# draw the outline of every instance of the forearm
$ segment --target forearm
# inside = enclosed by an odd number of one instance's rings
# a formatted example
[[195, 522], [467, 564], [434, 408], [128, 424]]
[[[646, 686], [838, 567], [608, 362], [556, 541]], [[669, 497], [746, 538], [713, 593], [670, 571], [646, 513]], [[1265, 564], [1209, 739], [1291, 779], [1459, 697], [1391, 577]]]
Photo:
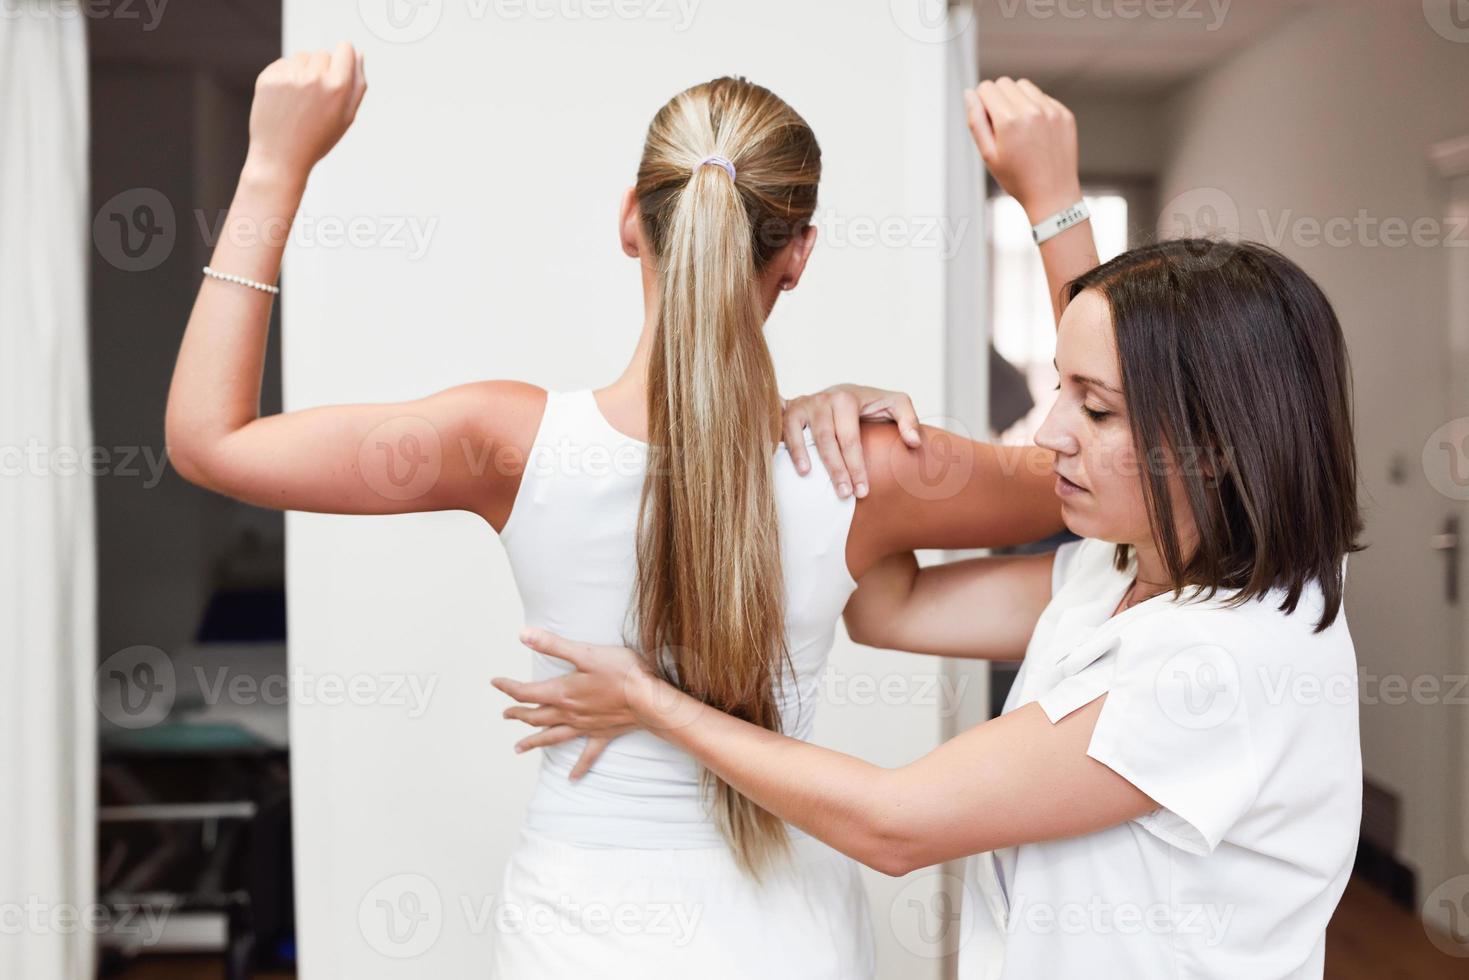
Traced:
[[[1040, 244], [1039, 251], [1043, 262], [1054, 315], [1058, 323], [1064, 306], [1062, 291], [1068, 281], [1100, 264], [1090, 218], [1070, 227]], [[1079, 179], [1074, 183], [1067, 183], [1024, 203], [1028, 219], [1034, 225], [1082, 199]]]
[[[1019, 555], [992, 555], [920, 567], [911, 552], [887, 557], [862, 579], [844, 614], [853, 641], [881, 648], [952, 657], [1007, 660], [1023, 658], [1039, 617], [1050, 600], [1054, 553]], [[985, 628], [974, 629], [974, 611], [984, 610]], [[869, 578], [875, 576], [875, 591], [868, 592]]]
[[884, 873], [900, 873], [894, 812], [902, 804], [888, 788], [894, 772], [842, 753], [776, 733], [718, 711], [660, 680], [648, 677], [629, 700], [641, 726], [686, 752], [761, 807], [855, 859]]
[[[177, 462], [201, 460], [218, 441], [257, 418], [273, 293], [203, 276], [181, 343], [168, 396], [165, 425], [169, 456]], [[256, 159], [247, 159], [224, 225], [210, 261], [211, 268], [268, 283], [277, 281], [284, 245], [305, 188], [305, 176], [273, 168]]]

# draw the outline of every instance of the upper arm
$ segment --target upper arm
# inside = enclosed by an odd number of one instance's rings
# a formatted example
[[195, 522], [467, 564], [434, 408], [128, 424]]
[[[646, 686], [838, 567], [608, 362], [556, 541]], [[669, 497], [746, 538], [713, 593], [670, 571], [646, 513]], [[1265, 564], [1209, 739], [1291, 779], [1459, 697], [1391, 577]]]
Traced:
[[882, 558], [860, 581], [843, 614], [851, 639], [870, 646], [949, 656], [1015, 659], [1023, 656], [1037, 622], [1051, 598], [1054, 554], [986, 556], [919, 568], [911, 552]]
[[212, 490], [262, 507], [343, 514], [386, 514], [461, 509], [478, 513], [498, 529], [507, 517], [545, 404], [544, 390], [514, 381], [480, 381], [452, 387], [421, 398], [402, 402], [327, 405], [261, 417], [217, 438], [190, 440], [202, 446], [173, 461], [182, 476]]
[[904, 866], [918, 868], [992, 849], [1095, 832], [1146, 815], [1160, 805], [1122, 775], [1088, 755], [1088, 746], [1107, 696], [1103, 695], [1052, 723], [1038, 703], [1030, 703], [970, 729], [909, 765], [889, 772], [884, 796], [891, 800], [887, 821], [894, 829], [889, 836], [905, 853]]
[[847, 543], [848, 567], [857, 580], [882, 557], [896, 552], [936, 548], [952, 549], [1005, 547], [1043, 539], [1063, 529], [1059, 499], [1055, 495], [1050, 453], [1037, 447], [1013, 447], [977, 442], [932, 426], [921, 426], [921, 447], [912, 448], [903, 443], [894, 425], [864, 422], [861, 435], [871, 491], [857, 502]]

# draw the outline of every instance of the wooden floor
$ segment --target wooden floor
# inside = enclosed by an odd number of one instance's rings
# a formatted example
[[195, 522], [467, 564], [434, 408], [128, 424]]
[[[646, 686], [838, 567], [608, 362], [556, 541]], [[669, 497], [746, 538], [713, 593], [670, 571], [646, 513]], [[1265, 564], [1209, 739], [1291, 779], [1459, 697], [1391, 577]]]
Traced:
[[[1420, 918], [1393, 904], [1379, 892], [1354, 881], [1347, 889], [1328, 930], [1328, 946], [1325, 977], [1329, 980], [1469, 980], [1469, 958], [1453, 958], [1439, 951], [1427, 939]], [[119, 976], [119, 980], [224, 980], [218, 959], [209, 957], [159, 957], [145, 963], [140, 962]], [[255, 973], [255, 980], [289, 980], [295, 974], [287, 972]]]
[[1420, 918], [1388, 900], [1381, 892], [1353, 880], [1349, 885], [1328, 928], [1326, 966], [1326, 980], [1464, 980], [1469, 977], [1469, 958], [1452, 957], [1439, 950], [1429, 941]]

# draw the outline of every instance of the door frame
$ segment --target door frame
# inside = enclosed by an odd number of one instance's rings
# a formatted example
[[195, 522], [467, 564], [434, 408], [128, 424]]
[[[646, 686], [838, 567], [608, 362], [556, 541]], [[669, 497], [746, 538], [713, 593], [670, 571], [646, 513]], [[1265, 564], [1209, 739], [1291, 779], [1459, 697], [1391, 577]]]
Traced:
[[[1469, 248], [1446, 248], [1446, 309], [1445, 335], [1448, 375], [1446, 419], [1469, 418]], [[1444, 183], [1443, 211], [1446, 231], [1452, 231], [1460, 221], [1469, 222], [1469, 133], [1459, 137], [1435, 143], [1428, 147], [1427, 155], [1435, 171]], [[1457, 554], [1460, 587], [1458, 616], [1454, 617], [1455, 628], [1453, 665], [1460, 673], [1469, 674], [1469, 605], [1464, 598], [1465, 565], [1463, 539], [1469, 527], [1469, 504], [1451, 501], [1448, 513], [1458, 512], [1460, 532]], [[1457, 820], [1460, 857], [1469, 861], [1469, 770], [1469, 719], [1456, 712], [1459, 720], [1457, 768], [1460, 782]]]

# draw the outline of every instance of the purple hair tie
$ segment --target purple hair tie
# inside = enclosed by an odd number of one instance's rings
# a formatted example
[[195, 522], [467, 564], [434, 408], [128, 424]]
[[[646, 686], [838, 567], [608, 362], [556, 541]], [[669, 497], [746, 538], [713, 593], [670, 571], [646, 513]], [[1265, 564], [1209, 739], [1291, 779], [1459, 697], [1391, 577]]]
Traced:
[[702, 160], [694, 167], [695, 171], [704, 166], [712, 164], [722, 167], [728, 175], [731, 181], [736, 180], [736, 169], [732, 162], [724, 157], [716, 155], [709, 155]]

